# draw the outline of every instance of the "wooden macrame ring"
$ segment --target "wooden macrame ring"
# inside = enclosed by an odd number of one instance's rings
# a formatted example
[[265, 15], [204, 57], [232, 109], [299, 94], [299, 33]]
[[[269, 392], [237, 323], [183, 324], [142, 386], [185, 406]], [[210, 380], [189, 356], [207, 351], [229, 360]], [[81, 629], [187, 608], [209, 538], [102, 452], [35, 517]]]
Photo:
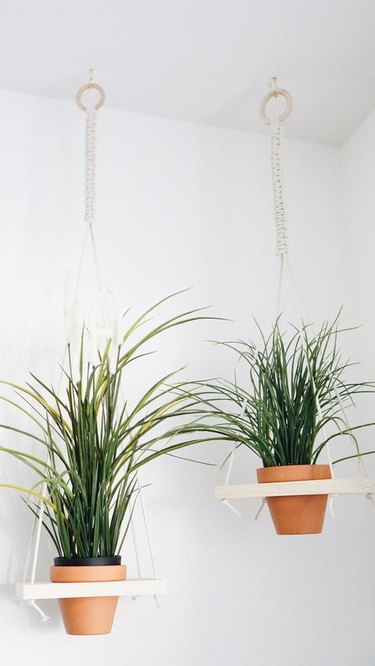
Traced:
[[103, 88], [99, 85], [95, 83], [91, 82], [86, 84], [85, 84], [80, 87], [76, 94], [76, 102], [79, 108], [84, 111], [87, 111], [87, 107], [83, 104], [82, 99], [82, 95], [88, 90], [95, 89], [99, 94], [99, 99], [95, 106], [95, 110], [99, 110], [103, 106], [105, 102], [105, 92]]
[[261, 103], [260, 110], [260, 115], [262, 119], [267, 125], [271, 125], [271, 119], [267, 116], [266, 111], [267, 106], [270, 100], [278, 96], [282, 96], [286, 101], [286, 107], [284, 112], [280, 115], [279, 120], [281, 122], [285, 122], [290, 115], [292, 111], [293, 106], [293, 102], [292, 97], [288, 91], [284, 89], [272, 88], [263, 98]]

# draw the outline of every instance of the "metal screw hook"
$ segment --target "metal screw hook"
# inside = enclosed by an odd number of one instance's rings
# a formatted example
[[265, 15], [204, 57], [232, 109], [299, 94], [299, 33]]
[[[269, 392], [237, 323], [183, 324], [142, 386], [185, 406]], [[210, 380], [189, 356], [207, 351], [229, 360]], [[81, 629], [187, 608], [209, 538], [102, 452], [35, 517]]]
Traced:
[[277, 83], [277, 77], [272, 77], [269, 84], [271, 92], [274, 97], [278, 97], [279, 93], [279, 89]]

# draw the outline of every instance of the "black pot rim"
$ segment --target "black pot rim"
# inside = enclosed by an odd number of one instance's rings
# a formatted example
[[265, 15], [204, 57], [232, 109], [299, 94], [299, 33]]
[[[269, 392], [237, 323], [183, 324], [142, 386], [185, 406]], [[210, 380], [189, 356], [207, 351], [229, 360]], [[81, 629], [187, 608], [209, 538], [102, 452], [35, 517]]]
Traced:
[[102, 557], [76, 558], [54, 557], [54, 566], [112, 566], [121, 565], [121, 556], [117, 555], [116, 556]]

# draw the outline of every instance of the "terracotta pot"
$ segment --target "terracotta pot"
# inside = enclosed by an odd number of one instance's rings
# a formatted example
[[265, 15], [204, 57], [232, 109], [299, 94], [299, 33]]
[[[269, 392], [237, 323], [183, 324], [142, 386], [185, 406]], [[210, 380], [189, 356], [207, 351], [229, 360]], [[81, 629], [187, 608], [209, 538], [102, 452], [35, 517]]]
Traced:
[[[318, 534], [322, 531], [328, 495], [302, 495], [300, 496], [270, 497], [266, 499], [277, 534], [283, 535], [302, 534]], [[257, 470], [258, 483], [267, 483], [287, 481], [300, 481], [332, 478], [329, 465], [292, 465], [261, 468]]]
[[[67, 633], [75, 635], [88, 635], [107, 634], [111, 632], [114, 617], [118, 601], [118, 595], [108, 597], [91, 597], [59, 599], [59, 605], [65, 627]], [[52, 566], [50, 570], [50, 578], [52, 582], [66, 583], [77, 582], [89, 582], [120, 581], [126, 579], [126, 566], [120, 565], [94, 565], [88, 566]]]

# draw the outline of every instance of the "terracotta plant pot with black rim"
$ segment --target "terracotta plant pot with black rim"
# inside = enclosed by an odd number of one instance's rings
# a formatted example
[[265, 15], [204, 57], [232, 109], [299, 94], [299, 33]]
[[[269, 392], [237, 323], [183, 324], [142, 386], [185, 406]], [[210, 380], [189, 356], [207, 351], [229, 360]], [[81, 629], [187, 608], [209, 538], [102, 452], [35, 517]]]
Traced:
[[[118, 601], [118, 596], [106, 596], [104, 597], [91, 597], [58, 599], [59, 605], [65, 627], [67, 633], [74, 635], [87, 635], [110, 634]], [[54, 558], [55, 565], [50, 568], [50, 578], [52, 582], [63, 583], [98, 582], [121, 581], [126, 580], [126, 566], [121, 565], [121, 556], [102, 558]]]
[[[318, 534], [322, 531], [328, 495], [301, 495], [297, 496], [270, 497], [266, 499], [277, 535]], [[259, 483], [265, 483], [327, 479], [331, 478], [331, 471], [329, 465], [322, 465], [300, 465], [280, 466], [261, 468], [257, 470], [257, 478]]]

